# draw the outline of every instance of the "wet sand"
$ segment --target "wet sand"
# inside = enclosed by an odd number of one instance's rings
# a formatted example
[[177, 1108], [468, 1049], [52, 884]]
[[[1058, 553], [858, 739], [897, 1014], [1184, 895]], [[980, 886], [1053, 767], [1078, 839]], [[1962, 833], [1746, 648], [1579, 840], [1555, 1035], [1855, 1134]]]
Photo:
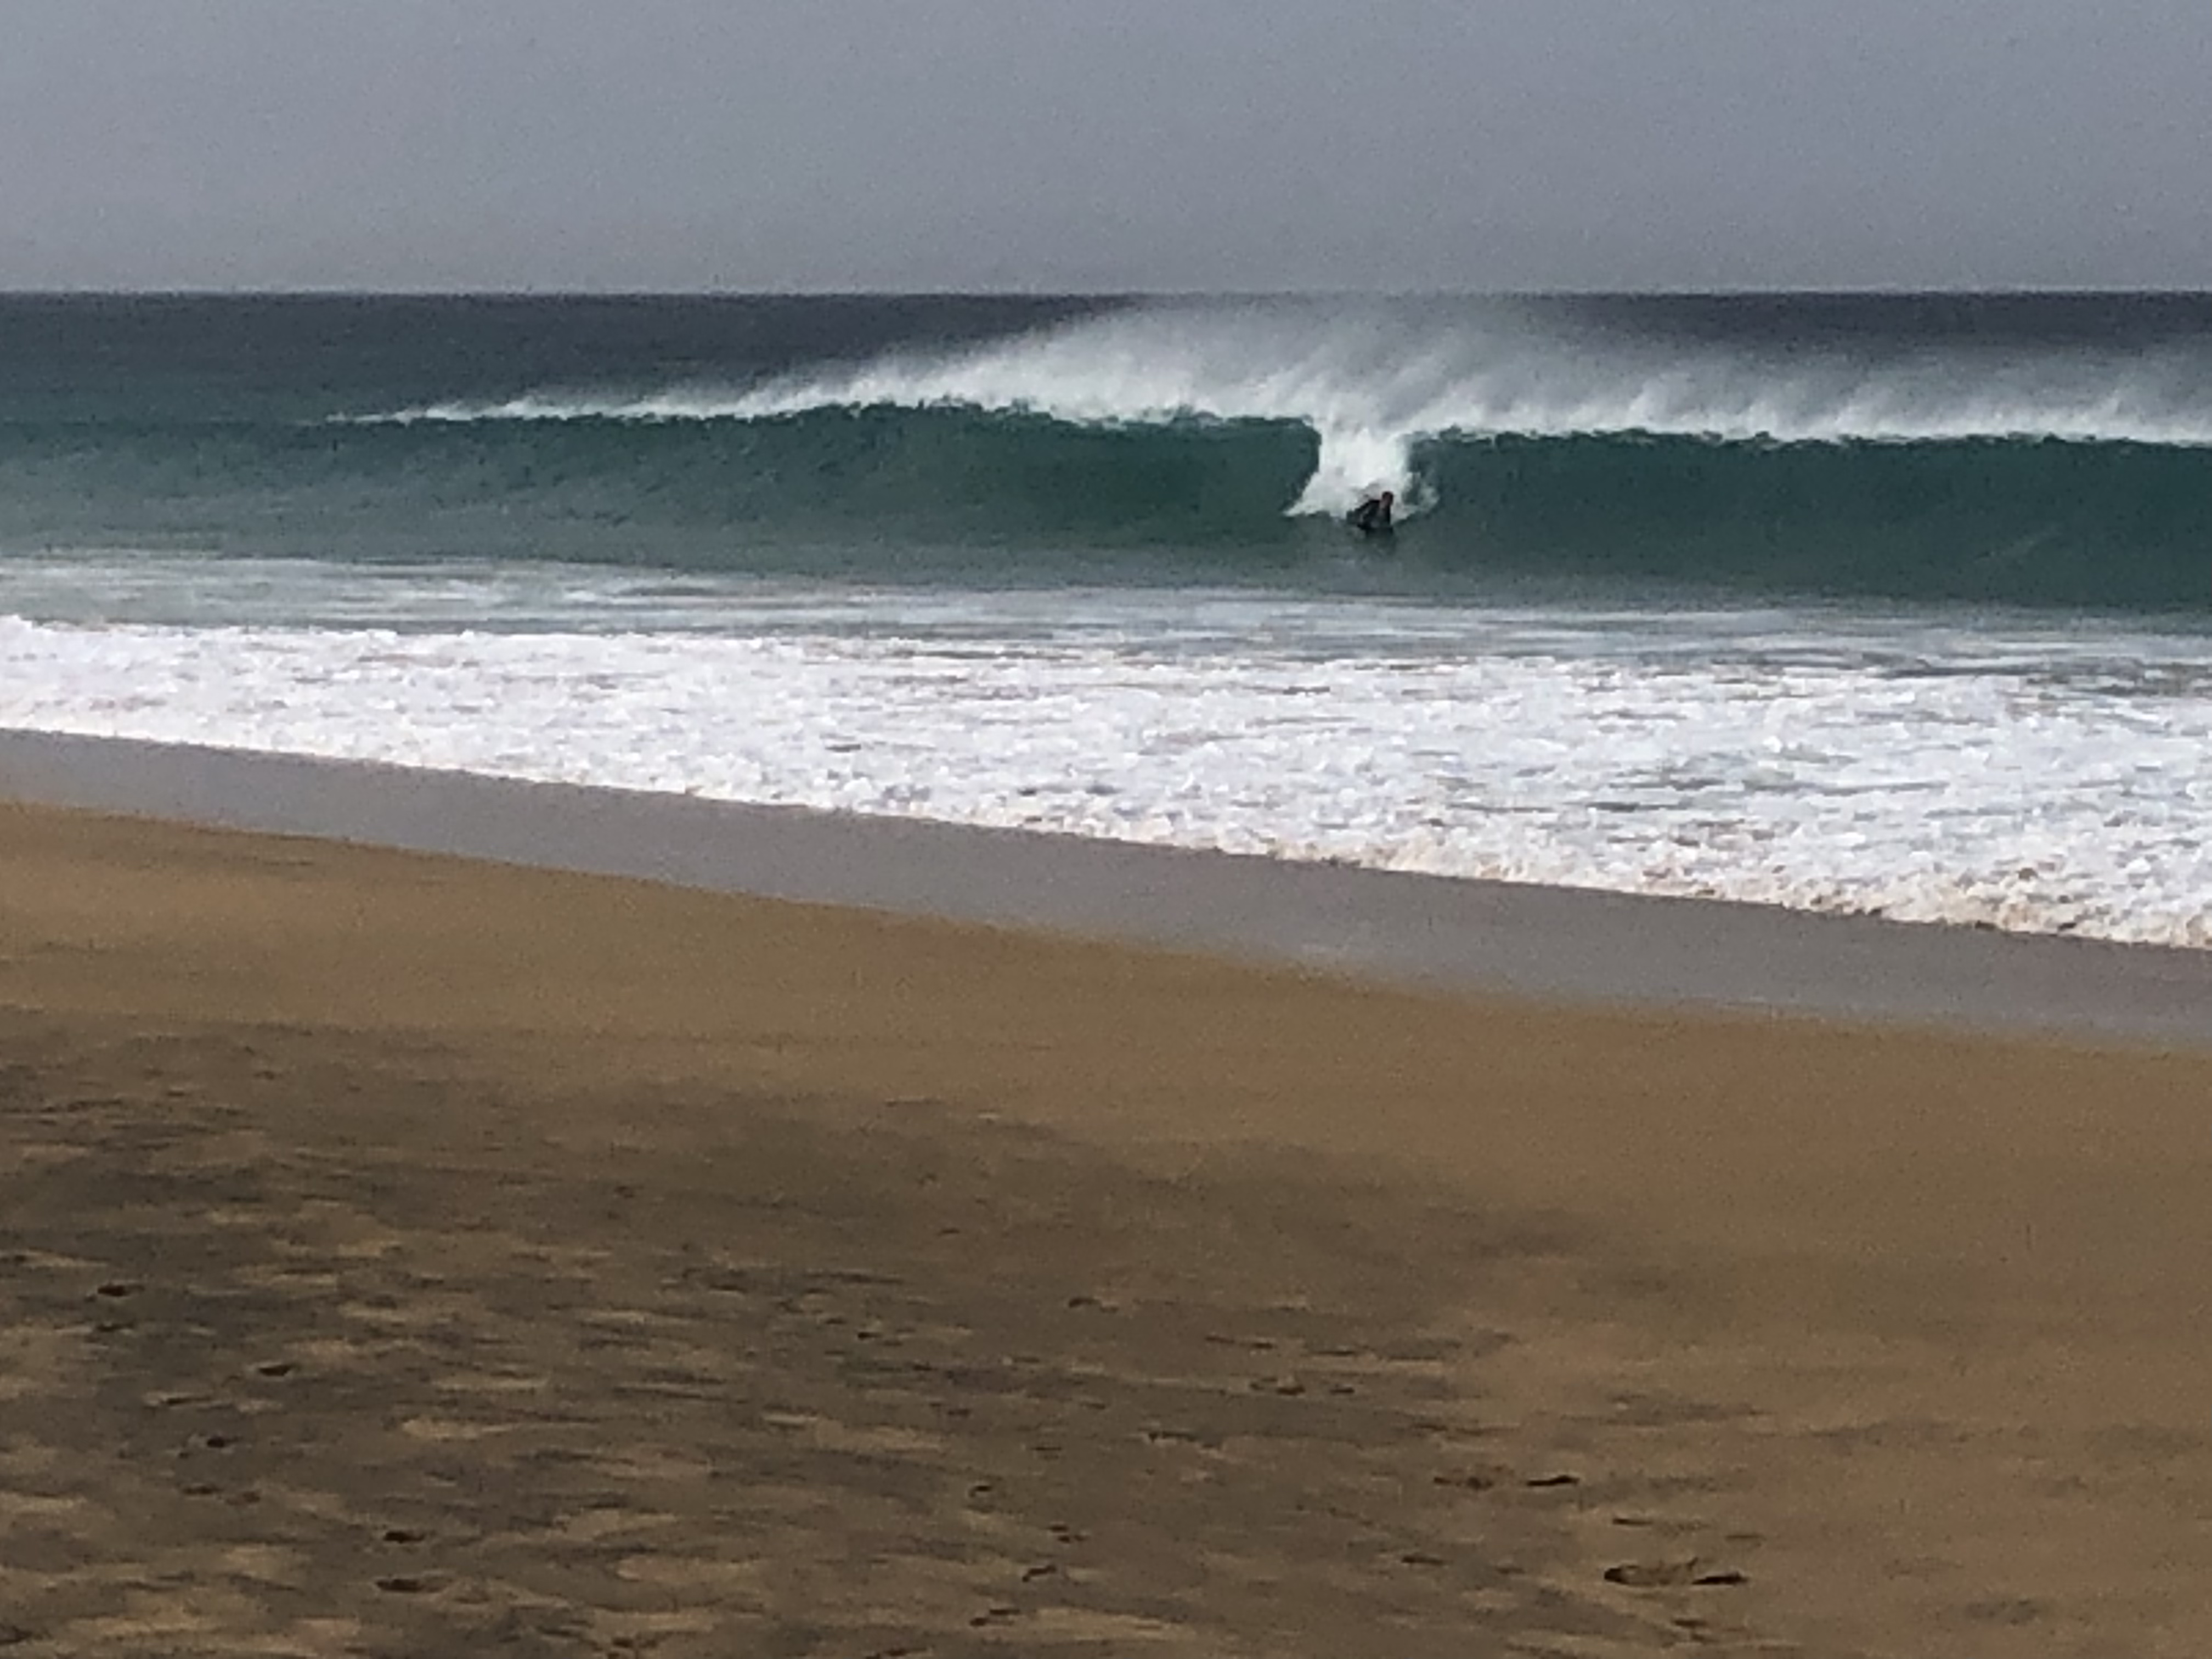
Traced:
[[731, 891], [1151, 945], [1354, 975], [1370, 981], [1622, 1003], [1756, 1009], [1976, 1029], [2136, 1037], [2212, 1050], [2212, 952], [1798, 913], [1777, 908], [1464, 880], [1069, 837], [208, 748], [0, 730], [0, 799], [137, 813], [216, 826], [329, 838]]
[[[15, 806], [0, 823], [0, 1650], [55, 1654], [2054, 1654], [2212, 1652], [2212, 1053], [2129, 1041], [1984, 1035], [1354, 982], [1284, 967], [431, 856]], [[2095, 952], [2072, 954], [2084, 1006], [2113, 993]]]

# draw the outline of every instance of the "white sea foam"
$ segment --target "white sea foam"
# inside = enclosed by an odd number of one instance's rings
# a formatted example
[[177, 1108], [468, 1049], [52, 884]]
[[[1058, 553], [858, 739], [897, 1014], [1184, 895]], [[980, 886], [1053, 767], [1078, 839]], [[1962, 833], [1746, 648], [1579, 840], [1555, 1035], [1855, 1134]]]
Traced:
[[[685, 588], [613, 573], [547, 572], [527, 599], [513, 567], [498, 575], [532, 630], [494, 635], [454, 626], [468, 597], [392, 582], [385, 627], [356, 588], [339, 627], [0, 620], [0, 725], [388, 762], [1422, 870], [2212, 946], [2212, 681], [2200, 639], [2110, 632], [2094, 647], [2058, 630], [1809, 613], [1664, 614], [1456, 609], [1341, 599], [1215, 593], [879, 593], [790, 584]], [[144, 616], [161, 606], [107, 595], [106, 605]]]
[[1728, 442], [1822, 443], [2016, 440], [2212, 447], [2212, 368], [2198, 356], [2053, 349], [2009, 353], [1959, 347], [1869, 358], [1837, 349], [1702, 346], [1567, 331], [1506, 304], [1437, 318], [1348, 305], [1158, 307], [1082, 321], [976, 348], [933, 356], [907, 355], [737, 391], [675, 386], [629, 395], [543, 393], [494, 404], [440, 404], [379, 417], [399, 422], [762, 420], [837, 408], [958, 409], [1037, 415], [1081, 424], [1155, 423], [1180, 420], [1284, 422], [1309, 427], [1320, 439], [1317, 465], [1290, 513], [1340, 512], [1367, 489], [1388, 484], [1420, 502], [1415, 455], [1422, 441], [1442, 437], [1677, 436]]

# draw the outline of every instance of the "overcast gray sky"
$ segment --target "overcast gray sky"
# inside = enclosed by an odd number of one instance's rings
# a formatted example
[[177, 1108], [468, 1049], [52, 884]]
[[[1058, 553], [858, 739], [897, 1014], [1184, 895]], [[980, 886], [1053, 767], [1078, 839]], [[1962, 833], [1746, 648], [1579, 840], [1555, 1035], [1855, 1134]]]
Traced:
[[0, 287], [435, 289], [1443, 289], [2212, 285], [2212, 0], [0, 0]]

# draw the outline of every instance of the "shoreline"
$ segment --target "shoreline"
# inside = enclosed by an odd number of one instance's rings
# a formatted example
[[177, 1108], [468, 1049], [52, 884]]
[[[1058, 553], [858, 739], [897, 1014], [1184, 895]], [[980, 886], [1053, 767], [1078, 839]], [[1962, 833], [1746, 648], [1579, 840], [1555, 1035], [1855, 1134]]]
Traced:
[[2049, 1034], [2212, 1048], [2212, 951], [1792, 911], [1780, 907], [1437, 877], [913, 819], [870, 817], [255, 751], [0, 729], [0, 799], [667, 883], [684, 888], [832, 905], [1201, 953], [1390, 985], [1628, 1006], [1711, 1008], [1964, 1030]]

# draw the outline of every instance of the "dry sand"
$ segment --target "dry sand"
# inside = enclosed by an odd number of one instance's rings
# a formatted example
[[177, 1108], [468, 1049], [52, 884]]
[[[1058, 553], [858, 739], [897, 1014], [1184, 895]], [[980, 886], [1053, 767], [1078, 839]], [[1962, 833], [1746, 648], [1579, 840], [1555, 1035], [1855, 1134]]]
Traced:
[[1731, 1653], [2203, 1656], [2212, 1635], [2212, 1057], [1717, 1015], [1647, 1014], [1379, 989], [1182, 957], [415, 855], [0, 806], [0, 1653], [15, 1654], [1395, 1655]]

